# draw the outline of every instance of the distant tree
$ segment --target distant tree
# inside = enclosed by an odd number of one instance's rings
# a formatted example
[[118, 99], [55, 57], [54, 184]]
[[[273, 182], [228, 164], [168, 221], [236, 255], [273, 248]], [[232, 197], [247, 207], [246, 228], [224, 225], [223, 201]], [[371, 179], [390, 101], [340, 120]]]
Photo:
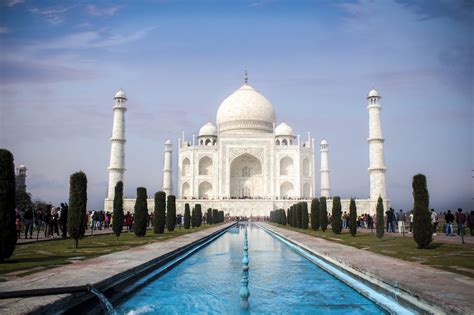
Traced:
[[173, 195], [169, 195], [167, 199], [167, 209], [166, 224], [167, 230], [171, 232], [175, 230], [174, 229], [176, 224], [176, 205], [175, 200], [176, 202], [176, 197]]
[[332, 228], [333, 233], [338, 234], [340, 234], [342, 229], [342, 216], [341, 201], [339, 196], [335, 196], [333, 199], [332, 218], [331, 226]]
[[190, 207], [188, 203], [185, 204], [184, 221], [184, 229], [189, 229], [190, 227], [190, 220], [191, 222], [190, 215]]
[[291, 206], [292, 212], [292, 227], [297, 228], [298, 226], [297, 211], [296, 204]]
[[427, 187], [426, 177], [422, 174], [418, 174], [413, 177], [413, 184], [412, 182], [414, 203], [413, 212], [413, 236], [415, 241], [420, 249], [426, 249], [432, 241], [432, 233], [433, 233], [431, 221], [431, 214], [429, 208], [429, 195]]
[[224, 211], [219, 211], [218, 213], [219, 223], [223, 223], [225, 219]]
[[320, 210], [319, 201], [317, 198], [313, 198], [311, 204], [311, 225], [312, 229], [316, 231], [317, 230], [320, 228]]
[[213, 224], [212, 220], [213, 216], [213, 213], [211, 208], [208, 208], [207, 212], [206, 221], [207, 219], [207, 224], [211, 225], [212, 224]]
[[320, 197], [320, 219], [321, 229], [324, 233], [326, 231], [328, 224], [328, 223], [327, 202], [326, 197]]
[[14, 160], [12, 153], [5, 149], [0, 149], [0, 262], [4, 262], [4, 260], [10, 258], [14, 251], [17, 240], [16, 226], [15, 222], [16, 218], [15, 210], [16, 206], [16, 200], [15, 193], [16, 185], [15, 181]]
[[137, 187], [137, 196], [135, 204], [134, 213], [134, 226], [135, 236], [142, 237], [146, 235], [147, 222], [148, 218], [147, 197], [147, 193], [146, 188], [142, 187]]
[[32, 204], [31, 194], [26, 191], [27, 190], [21, 189], [17, 191], [16, 192], [16, 208], [25, 210], [26, 209], [32, 207], [33, 203]]
[[355, 236], [357, 231], [357, 210], [355, 201], [352, 197], [350, 200], [349, 213], [349, 226], [350, 232], [352, 236]]
[[379, 196], [376, 209], [376, 234], [377, 238], [383, 238], [384, 234], [384, 211], [383, 200], [381, 196]]
[[166, 220], [166, 193], [162, 191], [158, 191], [160, 192], [155, 193], [154, 200], [154, 233], [159, 234], [163, 234], [164, 232]]
[[123, 228], [124, 220], [123, 197], [123, 181], [118, 181], [115, 187], [115, 191], [113, 205], [113, 213], [112, 228], [117, 240], [118, 240]]
[[304, 229], [308, 229], [309, 220], [308, 207], [307, 202], [301, 202], [302, 210], [302, 228]]
[[203, 218], [201, 206], [200, 204], [196, 204], [195, 207], [196, 225], [194, 226], [199, 227], [200, 227], [202, 223], [202, 216]]
[[196, 218], [196, 212], [194, 207], [191, 212], [191, 224], [192, 228], [196, 227], [197, 226], [196, 223], [197, 219]]
[[70, 180], [69, 206], [68, 217], [68, 232], [70, 236], [74, 239], [74, 248], [78, 248], [78, 240], [83, 236], [85, 232], [85, 228], [84, 219], [86, 214], [87, 206], [87, 179], [86, 174], [81, 171], [75, 173], [71, 175]]

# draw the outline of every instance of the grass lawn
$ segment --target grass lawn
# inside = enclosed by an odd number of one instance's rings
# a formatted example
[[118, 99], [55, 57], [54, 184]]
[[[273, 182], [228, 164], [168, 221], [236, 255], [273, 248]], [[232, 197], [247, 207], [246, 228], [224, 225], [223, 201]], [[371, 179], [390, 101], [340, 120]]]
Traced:
[[42, 241], [26, 244], [17, 244], [13, 255], [11, 258], [0, 265], [0, 281], [5, 281], [10, 277], [19, 276], [23, 276], [49, 268], [72, 263], [79, 260], [84, 260], [110, 253], [125, 250], [133, 247], [170, 239], [175, 237], [205, 229], [209, 227], [213, 227], [218, 225], [206, 225], [198, 228], [194, 228], [186, 230], [177, 228], [172, 232], [165, 231], [165, 234], [154, 234], [152, 230], [147, 230], [146, 237], [136, 237], [134, 233], [122, 233], [118, 242], [114, 234], [90, 236], [88, 236], [80, 240], [78, 249], [74, 249], [74, 241], [71, 239], [61, 239], [49, 241]]
[[353, 238], [347, 230], [339, 235], [335, 234], [329, 229], [324, 232], [289, 227], [271, 223], [276, 226], [318, 237], [331, 241], [384, 255], [398, 258], [403, 260], [412, 261], [444, 270], [474, 278], [474, 246], [467, 244], [456, 244], [436, 242], [431, 243], [429, 249], [418, 249], [416, 244], [411, 235], [404, 237], [396, 237], [385, 234], [385, 236], [381, 239], [376, 238], [374, 229], [374, 234], [366, 233], [359, 233]]

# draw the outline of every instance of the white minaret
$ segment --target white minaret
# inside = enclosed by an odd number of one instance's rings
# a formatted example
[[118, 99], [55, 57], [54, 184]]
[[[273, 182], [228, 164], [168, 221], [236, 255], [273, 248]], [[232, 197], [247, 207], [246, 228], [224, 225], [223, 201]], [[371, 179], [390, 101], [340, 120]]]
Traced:
[[109, 176], [108, 195], [107, 199], [113, 199], [117, 182], [124, 181], [125, 165], [125, 120], [126, 104], [127, 98], [125, 94], [122, 90], [119, 90], [114, 97], [115, 103], [113, 108], [114, 114], [113, 128], [111, 140], [111, 150], [109, 170]]
[[320, 168], [321, 184], [320, 191], [321, 197], [330, 197], [330, 188], [329, 175], [330, 169], [329, 171], [328, 154], [328, 143], [326, 140], [322, 140], [320, 145], [321, 161], [321, 170]]
[[369, 166], [370, 188], [371, 210], [375, 211], [376, 203], [380, 195], [384, 201], [387, 201], [385, 178], [385, 174], [386, 168], [384, 162], [384, 158], [383, 147], [384, 139], [382, 134], [380, 114], [381, 110], [380, 100], [381, 98], [376, 90], [372, 89], [369, 93], [367, 98], [368, 102], [368, 106], [367, 106], [369, 117], [369, 136], [368, 140], [369, 146], [369, 154], [370, 164]]
[[165, 192], [167, 196], [172, 194], [172, 147], [171, 140], [168, 139], [165, 143], [164, 156], [163, 180], [162, 191], [164, 191]]

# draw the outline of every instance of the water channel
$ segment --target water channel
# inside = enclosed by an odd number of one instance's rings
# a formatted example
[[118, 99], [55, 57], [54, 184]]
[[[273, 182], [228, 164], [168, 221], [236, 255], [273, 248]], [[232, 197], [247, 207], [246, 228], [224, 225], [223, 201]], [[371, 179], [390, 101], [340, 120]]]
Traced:
[[[168, 272], [135, 293], [127, 300], [115, 308], [118, 314], [217, 314], [370, 314], [383, 314], [387, 313], [375, 303], [331, 275], [255, 224], [242, 224], [232, 228], [217, 239], [188, 258]], [[243, 240], [243, 229], [247, 226], [248, 232], [250, 271], [249, 279], [250, 299], [249, 297], [250, 309], [246, 311], [240, 309], [239, 304], [240, 299], [238, 294], [242, 272]]]

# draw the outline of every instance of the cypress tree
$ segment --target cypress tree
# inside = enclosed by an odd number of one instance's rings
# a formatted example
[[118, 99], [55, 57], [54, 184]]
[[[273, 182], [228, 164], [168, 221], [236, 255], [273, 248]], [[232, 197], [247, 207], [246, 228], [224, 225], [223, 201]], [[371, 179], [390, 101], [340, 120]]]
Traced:
[[326, 231], [328, 223], [327, 203], [326, 197], [320, 197], [320, 219], [321, 229], [324, 233]]
[[116, 184], [115, 189], [115, 191], [113, 205], [113, 217], [112, 228], [117, 240], [121, 234], [123, 227], [124, 221], [123, 198], [123, 185], [122, 181], [120, 181]]
[[284, 209], [280, 209], [282, 219], [282, 223], [280, 224], [285, 225], [287, 224], [287, 220], [285, 211]]
[[297, 221], [298, 223], [298, 221], [296, 217], [297, 217], [296, 209], [296, 205], [292, 205], [291, 208], [291, 221], [292, 225], [290, 226], [294, 227], [298, 227]]
[[308, 229], [309, 219], [308, 211], [308, 207], [307, 202], [302, 202], [302, 228], [307, 229]]
[[218, 211], [217, 209], [213, 209], [212, 212], [212, 223], [214, 224], [219, 223], [219, 216]]
[[176, 202], [175, 204], [176, 197], [173, 195], [169, 195], [167, 199], [167, 207], [166, 226], [168, 231], [170, 232], [174, 231], [174, 230], [176, 223]]
[[287, 223], [290, 227], [291, 225], [291, 212], [289, 208], [286, 210], [286, 215]]
[[74, 239], [74, 248], [78, 248], [78, 240], [84, 235], [85, 231], [84, 219], [86, 214], [87, 204], [87, 179], [86, 174], [81, 171], [71, 175], [70, 180], [69, 208], [68, 215], [68, 232], [70, 236]]
[[219, 222], [222, 223], [223, 223], [225, 219], [224, 212], [225, 211], [220, 211], [218, 212]]
[[137, 196], [134, 209], [134, 232], [137, 237], [142, 237], [146, 235], [147, 221], [148, 217], [147, 198], [147, 193], [146, 188], [142, 187], [137, 187]]
[[313, 198], [311, 204], [311, 225], [312, 229], [316, 231], [317, 230], [320, 228], [320, 210], [319, 201], [317, 198]]
[[14, 159], [12, 153], [5, 149], [0, 149], [0, 262], [2, 262], [6, 259], [10, 258], [13, 253], [17, 241], [16, 224], [15, 225], [16, 217], [15, 211], [16, 205], [16, 197], [15, 192], [16, 190], [14, 164]]
[[384, 211], [383, 200], [381, 196], [379, 196], [376, 209], [376, 234], [377, 238], [383, 238], [384, 234]]
[[349, 226], [350, 232], [352, 236], [355, 236], [357, 231], [357, 210], [355, 201], [352, 197], [350, 200], [349, 215]]
[[210, 208], [208, 208], [207, 213], [206, 220], [207, 218], [207, 224], [211, 225], [213, 223], [212, 220], [212, 209]]
[[200, 227], [202, 224], [202, 211], [200, 203], [195, 205], [196, 217], [196, 227]]
[[297, 203], [295, 206], [296, 214], [296, 227], [298, 228], [302, 228], [302, 208], [301, 203]]
[[166, 218], [166, 193], [162, 191], [158, 191], [160, 192], [155, 193], [154, 200], [154, 233], [158, 234], [162, 234], [164, 233]]
[[191, 221], [191, 226], [193, 229], [196, 225], [195, 224], [196, 220], [195, 209], [194, 206], [191, 211], [191, 218], [190, 223]]
[[190, 207], [188, 203], [185, 204], [184, 221], [184, 229], [189, 229], [190, 227]]
[[422, 174], [418, 174], [413, 177], [413, 184], [412, 182], [414, 203], [413, 212], [413, 236], [415, 241], [420, 249], [426, 249], [432, 241], [432, 233], [431, 214], [429, 208], [429, 195], [427, 187], [426, 177]]
[[332, 228], [333, 233], [338, 234], [340, 234], [342, 229], [342, 213], [340, 197], [336, 195], [333, 199], [332, 218], [331, 226]]

